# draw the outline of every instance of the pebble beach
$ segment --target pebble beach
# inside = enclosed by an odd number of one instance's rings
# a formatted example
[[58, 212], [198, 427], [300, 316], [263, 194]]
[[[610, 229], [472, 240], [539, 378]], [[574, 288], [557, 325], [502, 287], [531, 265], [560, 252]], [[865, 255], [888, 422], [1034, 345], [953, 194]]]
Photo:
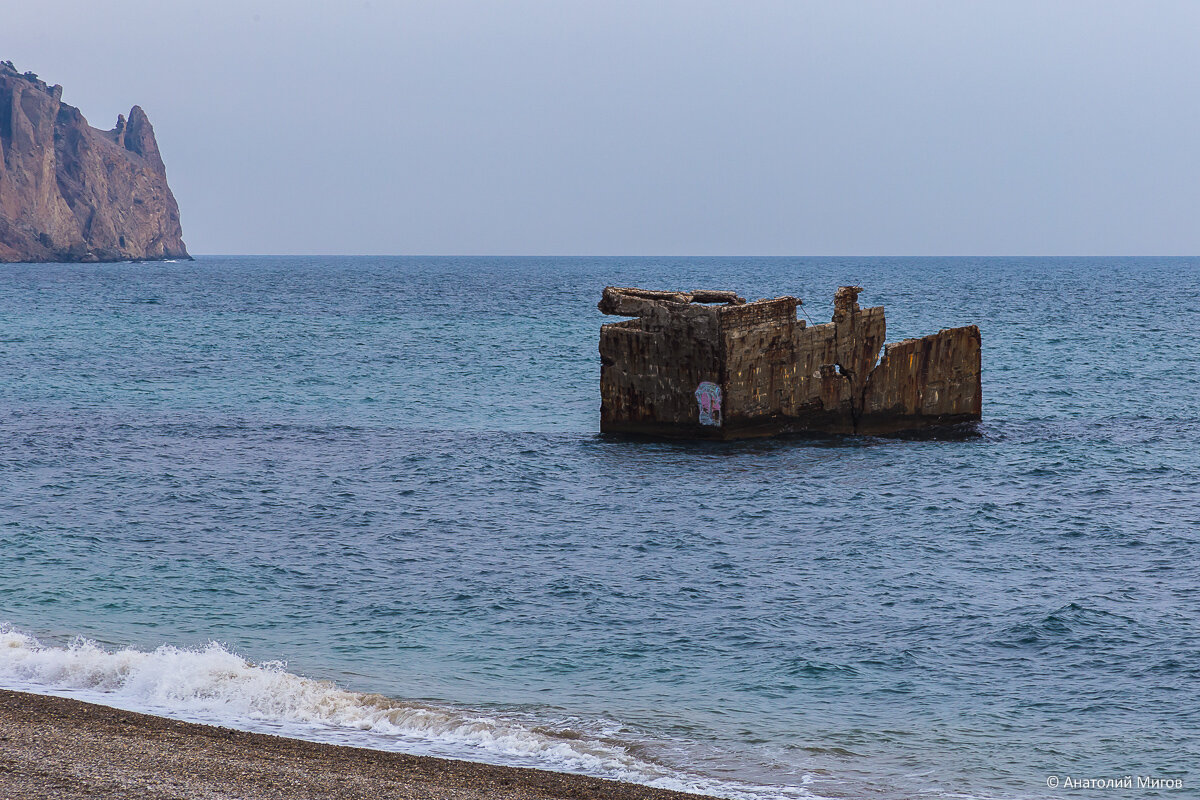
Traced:
[[694, 795], [575, 775], [328, 745], [156, 717], [64, 698], [0, 690], [0, 797], [10, 800], [134, 797], [156, 800], [172, 798], [238, 798], [249, 800], [396, 798], [403, 800], [570, 800], [589, 798], [616, 800], [686, 800]]

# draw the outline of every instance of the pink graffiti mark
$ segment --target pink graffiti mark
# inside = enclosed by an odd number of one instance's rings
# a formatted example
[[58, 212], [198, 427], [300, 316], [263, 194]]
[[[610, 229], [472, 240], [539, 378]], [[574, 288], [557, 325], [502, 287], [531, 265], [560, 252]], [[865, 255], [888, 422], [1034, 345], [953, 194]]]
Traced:
[[721, 426], [721, 405], [722, 399], [720, 386], [714, 383], [706, 381], [699, 384], [695, 392], [699, 410], [699, 424], [709, 426]]

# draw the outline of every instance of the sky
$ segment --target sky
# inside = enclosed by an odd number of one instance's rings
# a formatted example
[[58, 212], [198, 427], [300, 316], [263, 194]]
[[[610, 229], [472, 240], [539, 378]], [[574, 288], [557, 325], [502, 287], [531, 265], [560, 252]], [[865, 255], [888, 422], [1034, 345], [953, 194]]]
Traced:
[[603, 255], [1198, 255], [1200, 239], [1200, 2], [1034, 0], [829, 0], [495, 0], [327, 0], [10, 0], [2, 13], [0, 57], [64, 87], [63, 101], [79, 107], [92, 125], [108, 129], [136, 103], [154, 124], [192, 253]]

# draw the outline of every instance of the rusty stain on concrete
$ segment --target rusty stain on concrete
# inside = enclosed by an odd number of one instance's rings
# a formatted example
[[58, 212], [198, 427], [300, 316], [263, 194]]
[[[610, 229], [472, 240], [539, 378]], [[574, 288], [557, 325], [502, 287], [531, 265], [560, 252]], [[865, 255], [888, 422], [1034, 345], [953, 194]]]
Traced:
[[789, 296], [750, 302], [730, 291], [677, 292], [607, 287], [598, 306], [603, 313], [634, 318], [601, 326], [601, 431], [677, 438], [734, 439], [797, 432], [856, 434], [885, 434], [979, 421], [982, 407], [980, 331], [976, 325], [942, 330], [932, 335], [885, 345], [884, 307], [860, 308], [857, 298], [863, 287], [847, 286], [836, 290], [832, 322], [810, 326], [795, 316], [801, 301]]

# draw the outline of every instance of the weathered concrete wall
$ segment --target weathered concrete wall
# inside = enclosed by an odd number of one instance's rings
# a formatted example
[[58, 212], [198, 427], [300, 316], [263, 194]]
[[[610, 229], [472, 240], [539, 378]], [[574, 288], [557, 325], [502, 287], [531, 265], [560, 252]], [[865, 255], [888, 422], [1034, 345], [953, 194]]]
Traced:
[[[601, 365], [601, 428], [606, 431], [671, 436], [688, 435], [687, 431], [700, 427], [695, 391], [702, 382], [720, 382], [720, 327], [716, 309], [704, 306], [678, 304], [653, 308], [647, 316], [602, 327], [600, 347]], [[703, 435], [703, 431], [694, 431], [692, 435]]]
[[[663, 436], [729, 439], [791, 432], [884, 433], [977, 420], [981, 417], [981, 366], [979, 330], [972, 325], [888, 346], [884, 359], [876, 365], [887, 334], [883, 307], [860, 309], [856, 299], [861, 287], [842, 287], [836, 295], [833, 322], [809, 327], [795, 316], [799, 301], [791, 296], [748, 303], [730, 292], [655, 292], [608, 287], [599, 306], [604, 313], [638, 316], [630, 321], [601, 327], [601, 430]], [[725, 302], [720, 306], [704, 306], [697, 302]]]
[[791, 395], [795, 374], [794, 343], [794, 328], [805, 324], [796, 320], [797, 299], [790, 296], [777, 299], [719, 309], [724, 360], [720, 381], [724, 399], [724, 427], [733, 429], [757, 426], [764, 417], [780, 414]]
[[924, 426], [951, 423], [982, 418], [982, 387], [981, 336], [977, 325], [943, 330], [936, 334], [917, 339], [909, 339], [887, 346], [883, 359], [872, 373], [866, 387], [864, 409], [858, 428], [864, 432], [886, 432], [907, 428], [915, 421]]
[[[722, 310], [722, 321], [730, 329], [726, 334], [726, 427], [750, 431], [783, 427], [790, 431], [854, 432], [854, 424], [862, 409], [865, 385], [885, 340], [886, 328], [883, 307], [859, 309], [855, 292], [844, 294], [845, 303], [837, 304], [833, 322], [810, 327], [796, 318], [796, 298], [780, 298]], [[724, 322], [731, 317], [755, 321], [744, 327]], [[749, 312], [759, 308], [763, 310], [753, 317]]]
[[844, 433], [853, 433], [855, 421], [862, 407], [864, 390], [886, 336], [886, 323], [882, 306], [862, 310], [853, 299], [855, 292], [844, 305], [835, 305], [834, 322], [807, 328], [797, 333], [795, 346], [797, 373], [792, 404], [785, 411], [793, 418], [792, 429]]

